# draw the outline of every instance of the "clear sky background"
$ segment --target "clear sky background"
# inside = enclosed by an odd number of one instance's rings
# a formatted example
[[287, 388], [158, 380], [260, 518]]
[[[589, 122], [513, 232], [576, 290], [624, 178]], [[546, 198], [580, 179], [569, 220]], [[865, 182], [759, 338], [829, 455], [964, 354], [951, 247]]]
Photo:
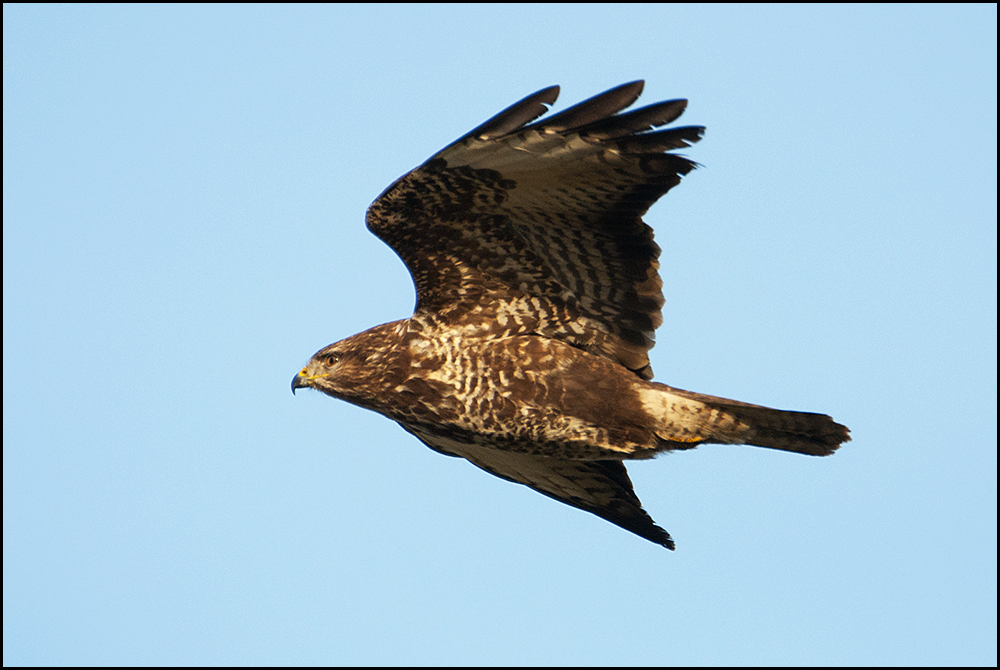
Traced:
[[[3, 5], [3, 664], [996, 664], [997, 414], [996, 6], [872, 6], [144, 7]], [[686, 153], [703, 165], [648, 213], [663, 253], [666, 306], [652, 361], [658, 379], [679, 387], [777, 407], [829, 413], [853, 430], [854, 440], [829, 459], [810, 458], [755, 448], [711, 446], [629, 466], [643, 505], [678, 542], [676, 553], [428, 449], [385, 418], [313, 392], [291, 396], [291, 377], [322, 345], [411, 312], [412, 282], [395, 254], [363, 228], [365, 207], [393, 180], [515, 100], [552, 83], [563, 86], [556, 110], [638, 77], [648, 80], [641, 104], [687, 96], [686, 123], [707, 125], [706, 138]]]

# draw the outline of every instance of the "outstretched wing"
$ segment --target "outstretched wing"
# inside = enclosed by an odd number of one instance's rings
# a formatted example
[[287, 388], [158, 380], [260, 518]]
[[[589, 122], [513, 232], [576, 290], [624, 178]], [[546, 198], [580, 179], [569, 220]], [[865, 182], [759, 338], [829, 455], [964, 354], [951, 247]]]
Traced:
[[594, 514], [652, 542], [673, 550], [674, 543], [667, 531], [659, 527], [642, 507], [622, 462], [614, 460], [592, 461], [576, 461], [504, 451], [481, 446], [463, 444], [438, 435], [422, 432], [403, 425], [405, 429], [435, 451], [447, 455], [465, 458], [481, 469], [506, 480], [525, 485], [540, 493], [559, 501]]
[[673, 100], [619, 114], [640, 96], [643, 81], [622, 85], [536, 123], [531, 123], [558, 97], [558, 87], [545, 88], [506, 109], [395, 182], [368, 208], [367, 227], [397, 252], [412, 275], [417, 291], [416, 315], [486, 330], [485, 334], [536, 333], [561, 340], [616, 361], [647, 379], [652, 377], [647, 351], [653, 346], [653, 332], [661, 322], [662, 293], [653, 230], [640, 219], [647, 209], [696, 165], [690, 159], [664, 152], [696, 143], [704, 129], [698, 126], [653, 131], [681, 115], [687, 101]]

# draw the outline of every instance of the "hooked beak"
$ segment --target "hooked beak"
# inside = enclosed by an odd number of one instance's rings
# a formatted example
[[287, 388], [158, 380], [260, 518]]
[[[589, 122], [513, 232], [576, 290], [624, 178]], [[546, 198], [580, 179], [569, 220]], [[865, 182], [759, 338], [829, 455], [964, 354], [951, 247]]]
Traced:
[[307, 388], [311, 386], [309, 378], [304, 376], [303, 373], [305, 370], [299, 372], [301, 373], [296, 374], [291, 383], [291, 390], [294, 396], [297, 389], [302, 388]]

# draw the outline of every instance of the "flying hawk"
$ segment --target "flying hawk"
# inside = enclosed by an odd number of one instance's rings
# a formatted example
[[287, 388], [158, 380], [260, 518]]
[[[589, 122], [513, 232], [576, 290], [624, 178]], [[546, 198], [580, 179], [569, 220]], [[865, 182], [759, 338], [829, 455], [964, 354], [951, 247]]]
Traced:
[[399, 255], [413, 277], [418, 301], [411, 318], [384, 324], [323, 348], [294, 377], [291, 390], [308, 387], [388, 416], [436, 452], [464, 458], [490, 473], [596, 515], [670, 550], [675, 544], [643, 509], [622, 462], [707, 443], [746, 444], [818, 456], [829, 455], [850, 438], [848, 429], [826, 415], [778, 410], [678, 389], [653, 381], [648, 354], [664, 303], [656, 242], [641, 215], [697, 164], [670, 151], [697, 143], [705, 128], [693, 126], [654, 130], [680, 117], [687, 101], [671, 100], [623, 113], [642, 93], [642, 80], [619, 86], [536, 123], [558, 96], [558, 86], [548, 87], [510, 106], [393, 183], [367, 209], [367, 227]]

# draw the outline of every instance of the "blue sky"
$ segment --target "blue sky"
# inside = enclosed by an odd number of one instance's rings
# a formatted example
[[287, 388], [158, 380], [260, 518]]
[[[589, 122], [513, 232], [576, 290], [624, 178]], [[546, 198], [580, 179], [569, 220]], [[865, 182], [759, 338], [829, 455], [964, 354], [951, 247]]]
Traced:
[[[996, 232], [996, 6], [475, 6], [397, 7], [59, 6], [3, 5], [4, 664], [996, 664]], [[705, 139], [686, 153], [703, 165], [648, 213], [660, 245], [667, 303], [652, 360], [658, 379], [675, 386], [783, 408], [825, 412], [851, 427], [855, 439], [832, 458], [816, 459], [745, 447], [706, 447], [629, 466], [644, 506], [678, 543], [671, 553], [594, 517], [427, 450], [388, 419], [314, 393], [289, 394], [289, 380], [314, 351], [334, 340], [411, 313], [413, 286], [397, 257], [363, 228], [364, 209], [393, 180], [510, 103], [546, 85], [562, 84], [558, 109], [637, 77], [648, 81], [641, 103], [689, 97], [683, 122], [708, 126]]]

